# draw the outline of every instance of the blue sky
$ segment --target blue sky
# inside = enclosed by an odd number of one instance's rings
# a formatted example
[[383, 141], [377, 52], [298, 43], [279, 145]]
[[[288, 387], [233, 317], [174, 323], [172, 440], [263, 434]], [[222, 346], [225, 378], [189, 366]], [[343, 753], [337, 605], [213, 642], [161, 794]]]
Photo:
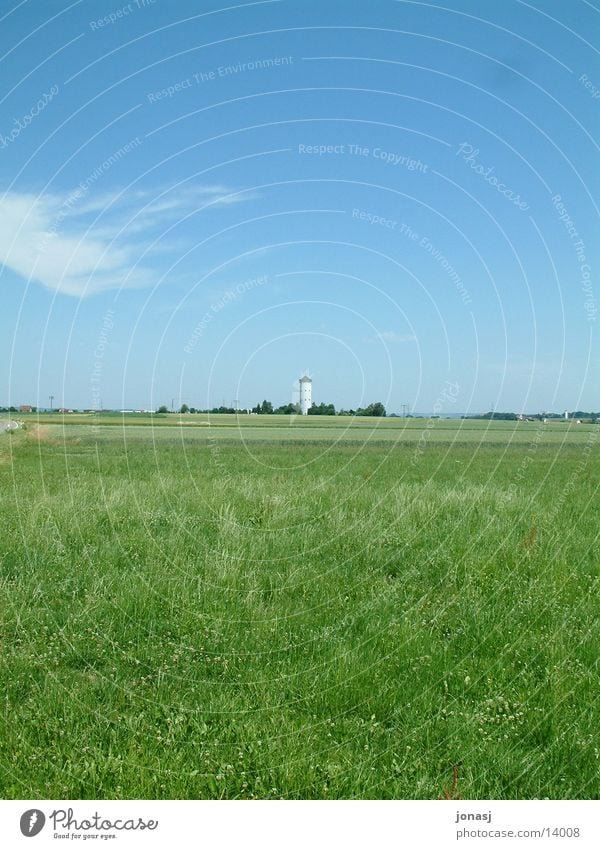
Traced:
[[[314, 398], [345, 408], [382, 399], [389, 410], [431, 411], [440, 397], [442, 411], [600, 409], [596, 329], [598, 300], [598, 115], [600, 110], [599, 9], [589, 2], [449, 1], [440, 4], [383, 0], [283, 0], [225, 5], [212, 1], [4, 2], [0, 3], [0, 354], [3, 364], [0, 403], [54, 405], [152, 408], [163, 403], [252, 405], [266, 397], [278, 404], [292, 400], [295, 380], [307, 369], [314, 380]], [[448, 402], [447, 381], [457, 388], [455, 402]]]

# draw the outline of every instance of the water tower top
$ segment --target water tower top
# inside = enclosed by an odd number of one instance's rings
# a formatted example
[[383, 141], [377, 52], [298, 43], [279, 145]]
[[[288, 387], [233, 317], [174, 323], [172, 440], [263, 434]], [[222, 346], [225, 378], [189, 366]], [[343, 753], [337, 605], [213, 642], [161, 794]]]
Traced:
[[312, 383], [312, 378], [311, 378], [306, 375], [304, 375], [304, 376], [300, 378], [300, 383], [304, 383], [309, 382], [307, 383]]

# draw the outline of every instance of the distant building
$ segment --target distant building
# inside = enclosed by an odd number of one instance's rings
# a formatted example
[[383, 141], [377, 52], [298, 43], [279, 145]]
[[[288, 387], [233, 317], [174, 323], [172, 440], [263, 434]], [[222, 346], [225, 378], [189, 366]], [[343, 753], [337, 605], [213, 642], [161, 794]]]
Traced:
[[312, 405], [312, 379], [306, 375], [305, 375], [299, 379], [300, 389], [300, 410], [302, 415], [307, 415], [309, 410]]
[[28, 413], [33, 412], [33, 407], [30, 405], [21, 405], [19, 408], [19, 412]]

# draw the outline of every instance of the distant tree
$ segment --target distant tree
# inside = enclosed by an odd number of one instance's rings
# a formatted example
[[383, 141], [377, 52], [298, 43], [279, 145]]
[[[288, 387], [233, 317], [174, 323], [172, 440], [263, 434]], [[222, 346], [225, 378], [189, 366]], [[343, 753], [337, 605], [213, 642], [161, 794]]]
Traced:
[[163, 405], [162, 405], [157, 409], [157, 413], [163, 414], [168, 412], [168, 410], [167, 406]]
[[185, 414], [189, 412], [189, 406], [186, 404], [182, 404], [179, 411], [181, 414]]
[[311, 407], [307, 411], [309, 415], [335, 415], [336, 413], [335, 408], [333, 404], [328, 404], [322, 403], [318, 405], [314, 402]]
[[375, 402], [370, 404], [365, 408], [358, 408], [357, 415], [361, 416], [386, 417], [386, 411], [384, 406], [382, 402]]
[[274, 411], [275, 414], [286, 415], [290, 415], [294, 414], [298, 412], [298, 406], [293, 403], [289, 403], [276, 408]]
[[591, 411], [586, 411], [577, 410], [569, 413], [570, 418], [588, 419], [596, 420], [600, 414], [600, 413]]
[[191, 407], [190, 406], [189, 411], [191, 414], [195, 414], [197, 411], [195, 407]]
[[265, 399], [260, 406], [260, 412], [263, 414], [272, 414], [273, 412], [273, 407], [271, 402]]
[[480, 417], [483, 419], [489, 420], [512, 421], [516, 421], [518, 417], [516, 413], [508, 413], [496, 412], [492, 411]]
[[[517, 421], [518, 417], [516, 413], [506, 413], [490, 411], [484, 414], [478, 415], [470, 415], [464, 416], [461, 418], [472, 420], [488, 420], [511, 421]], [[554, 414], [547, 414], [547, 418], [562, 418]]]

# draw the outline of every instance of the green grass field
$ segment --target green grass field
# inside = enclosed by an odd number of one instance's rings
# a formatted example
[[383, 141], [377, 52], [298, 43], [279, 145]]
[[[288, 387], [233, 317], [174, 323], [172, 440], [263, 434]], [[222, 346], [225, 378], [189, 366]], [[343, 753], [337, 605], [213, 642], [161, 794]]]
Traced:
[[600, 748], [598, 736], [600, 426], [591, 426], [412, 420], [294, 420], [272, 417], [197, 417], [134, 418], [22, 416], [27, 426], [14, 434], [0, 433], [0, 532], [2, 724], [0, 731], [0, 795], [7, 798], [438, 798], [458, 769], [458, 790], [465, 799], [597, 798]]

